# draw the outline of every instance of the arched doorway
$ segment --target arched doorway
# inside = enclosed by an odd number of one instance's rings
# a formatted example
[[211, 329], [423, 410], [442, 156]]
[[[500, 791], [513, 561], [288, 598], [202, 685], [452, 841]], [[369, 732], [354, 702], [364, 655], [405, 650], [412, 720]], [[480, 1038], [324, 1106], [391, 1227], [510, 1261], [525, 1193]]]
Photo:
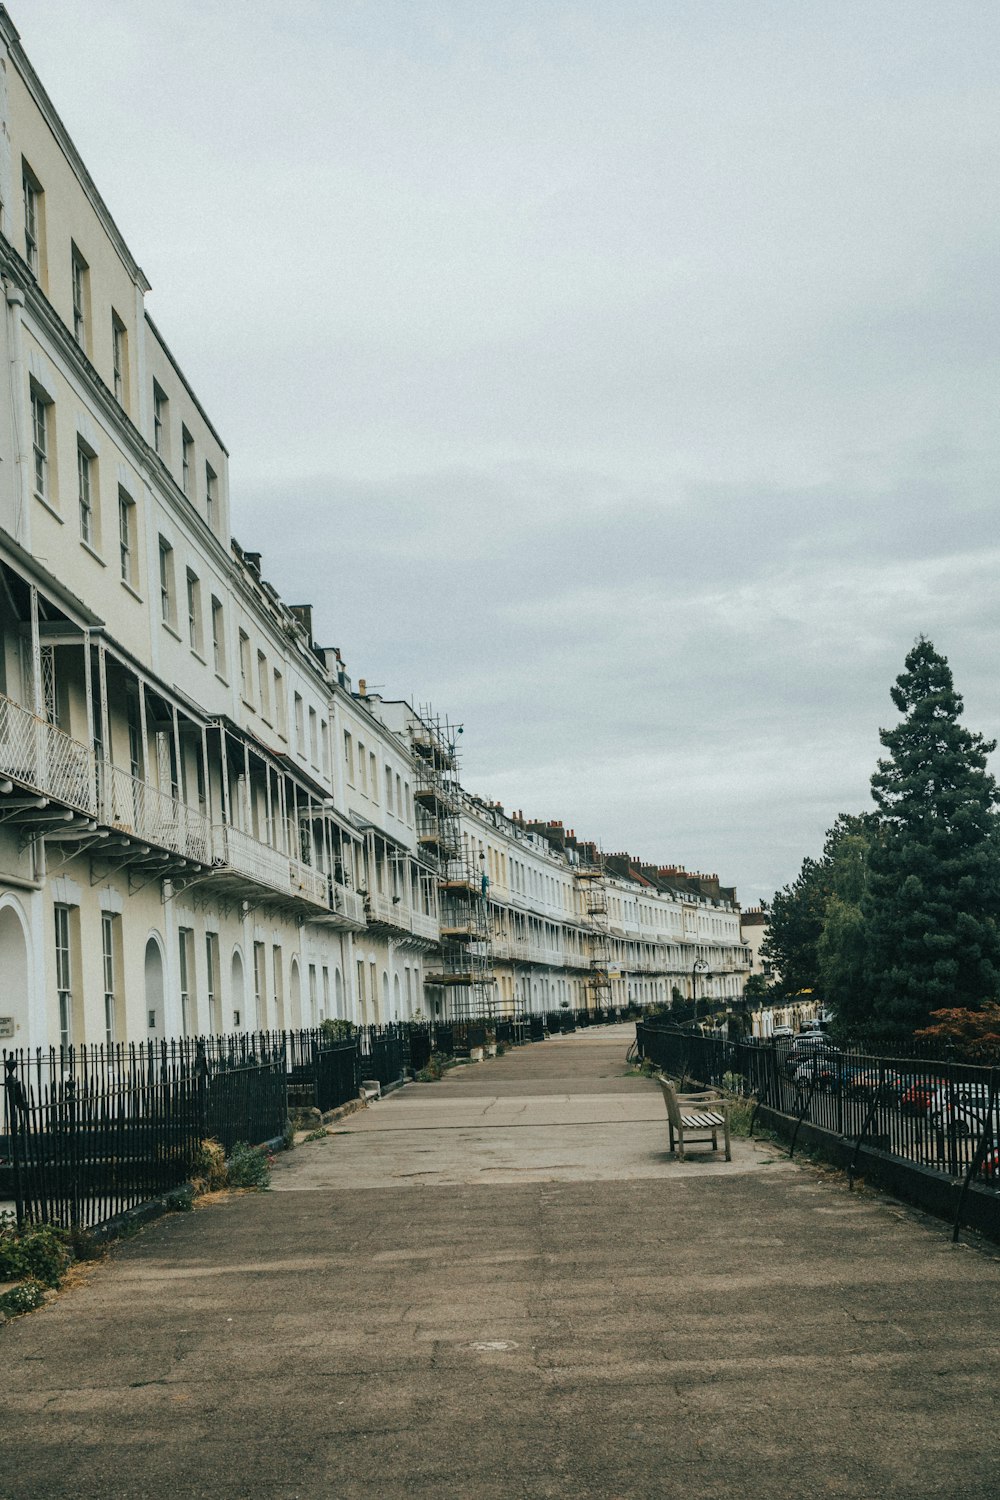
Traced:
[[3, 1013], [3, 1021], [0, 1025], [0, 1044], [13, 1048], [29, 1046], [28, 1032], [29, 984], [28, 951], [24, 924], [17, 908], [9, 902], [0, 909], [0, 973], [3, 977], [3, 995], [0, 1001], [0, 1009]]
[[245, 984], [243, 958], [238, 948], [233, 953], [231, 968], [231, 999], [232, 1021], [234, 1029], [245, 1029], [246, 1025], [245, 1004]]
[[335, 996], [335, 1015], [339, 1018], [343, 1018], [347, 1015], [344, 1006], [344, 986], [343, 977], [340, 968], [336, 967], [334, 976]]
[[154, 934], [148, 938], [145, 950], [144, 963], [144, 982], [147, 1034], [150, 1039], [162, 1039], [165, 1035], [165, 990], [163, 956], [161, 944], [158, 936]]
[[300, 1028], [302, 1024], [301, 1007], [301, 985], [299, 964], [297, 958], [292, 957], [290, 968], [289, 999], [289, 1022], [292, 1029]]

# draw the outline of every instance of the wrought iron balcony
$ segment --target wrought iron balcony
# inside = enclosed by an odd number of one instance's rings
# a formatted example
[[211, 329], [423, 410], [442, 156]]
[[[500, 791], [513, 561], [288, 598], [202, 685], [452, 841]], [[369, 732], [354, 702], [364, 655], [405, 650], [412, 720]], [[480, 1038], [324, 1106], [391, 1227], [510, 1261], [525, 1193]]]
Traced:
[[386, 928], [409, 933], [435, 943], [438, 937], [438, 926], [436, 918], [413, 910], [400, 899], [395, 900], [391, 897], [374, 892], [369, 894], [367, 910], [368, 925], [375, 928]]
[[95, 816], [97, 812], [97, 795], [94, 771], [94, 758], [88, 746], [78, 741], [6, 696], [0, 696], [0, 774], [22, 787], [58, 802], [69, 808]]
[[207, 866], [212, 863], [212, 839], [209, 821], [203, 812], [135, 777], [123, 769], [106, 763], [99, 764], [100, 807], [98, 815], [104, 824], [159, 848], [168, 850]]
[[325, 874], [278, 850], [236, 827], [228, 824], [215, 824], [212, 831], [212, 842], [214, 862], [218, 878], [232, 885], [248, 887], [247, 895], [260, 887], [295, 901], [302, 901], [313, 907], [328, 911], [328, 881]]

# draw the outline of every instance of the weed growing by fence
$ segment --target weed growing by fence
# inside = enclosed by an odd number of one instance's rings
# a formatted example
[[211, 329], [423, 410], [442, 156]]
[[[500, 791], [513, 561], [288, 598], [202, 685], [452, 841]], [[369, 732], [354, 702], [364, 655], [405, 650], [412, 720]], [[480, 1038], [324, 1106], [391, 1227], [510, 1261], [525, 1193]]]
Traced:
[[41, 1306], [45, 1300], [45, 1285], [35, 1278], [28, 1278], [12, 1288], [0, 1297], [0, 1310], [9, 1317], [19, 1316]]
[[229, 1160], [227, 1179], [229, 1188], [265, 1190], [270, 1187], [270, 1172], [272, 1159], [269, 1152], [263, 1147], [253, 1147], [244, 1142], [237, 1142], [234, 1146]]
[[0, 1216], [0, 1282], [33, 1278], [46, 1287], [58, 1287], [72, 1260], [63, 1232], [47, 1224], [29, 1225], [18, 1231], [13, 1214], [5, 1213]]
[[197, 1194], [219, 1190], [227, 1186], [228, 1176], [224, 1147], [215, 1139], [206, 1139], [201, 1142], [192, 1164], [192, 1184]]

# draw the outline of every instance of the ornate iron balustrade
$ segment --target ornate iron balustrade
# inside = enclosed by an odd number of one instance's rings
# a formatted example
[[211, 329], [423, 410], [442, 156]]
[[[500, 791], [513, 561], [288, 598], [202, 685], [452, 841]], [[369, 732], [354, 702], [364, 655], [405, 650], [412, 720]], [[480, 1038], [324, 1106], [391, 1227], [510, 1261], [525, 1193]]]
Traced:
[[232, 825], [216, 824], [213, 829], [213, 849], [216, 863], [222, 863], [237, 873], [283, 893], [290, 894], [292, 889], [290, 871], [291, 862], [286, 854], [274, 849]]
[[362, 897], [339, 882], [332, 880], [330, 884], [331, 906], [332, 911], [361, 926], [365, 924], [364, 902]]
[[133, 776], [122, 768], [105, 763], [100, 766], [100, 817], [105, 823], [159, 847], [168, 849], [207, 865], [212, 861], [211, 827], [206, 816], [199, 810], [190, 807], [181, 800]]
[[23, 785], [76, 809], [94, 815], [98, 811], [93, 756], [88, 747], [5, 696], [0, 696], [0, 772]]

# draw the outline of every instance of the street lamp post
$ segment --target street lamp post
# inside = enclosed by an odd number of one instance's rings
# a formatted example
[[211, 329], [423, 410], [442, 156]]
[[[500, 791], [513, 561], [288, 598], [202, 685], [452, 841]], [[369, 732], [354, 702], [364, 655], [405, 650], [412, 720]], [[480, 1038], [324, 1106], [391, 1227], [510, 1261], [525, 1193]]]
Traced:
[[707, 975], [710, 971], [710, 967], [707, 961], [700, 958], [695, 960], [692, 970], [692, 976], [693, 1024], [697, 1024], [697, 975]]

